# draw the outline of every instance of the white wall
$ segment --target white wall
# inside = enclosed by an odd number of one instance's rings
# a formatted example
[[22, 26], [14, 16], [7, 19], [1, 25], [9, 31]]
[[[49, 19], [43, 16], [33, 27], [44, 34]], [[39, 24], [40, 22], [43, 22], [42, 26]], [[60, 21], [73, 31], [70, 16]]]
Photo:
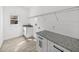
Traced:
[[[50, 17], [50, 18], [43, 19], [48, 16], [41, 16], [41, 17], [32, 18], [30, 19], [30, 22], [34, 26], [34, 36], [37, 36], [35, 35], [35, 32], [37, 32], [46, 29], [47, 30], [53, 31], [53, 27], [54, 25], [52, 25], [52, 22], [53, 21], [52, 18], [49, 16], [48, 17]], [[37, 16], [37, 15], [41, 15], [46, 13], [49, 13], [49, 12], [55, 12], [55, 11], [63, 10], [63, 9], [71, 8], [72, 6], [35, 6], [30, 8], [30, 14], [29, 14], [29, 17]], [[54, 20], [56, 20], [56, 17], [54, 16]], [[34, 25], [37, 24], [37, 26]], [[37, 28], [40, 27], [40, 29]], [[38, 21], [36, 22], [36, 20]], [[54, 23], [56, 23], [56, 21]], [[47, 23], [46, 23], [47, 20]], [[51, 23], [51, 24], [50, 23]], [[55, 24], [56, 25], [56, 24]]]
[[30, 17], [42, 14], [52, 12], [61, 10], [73, 7], [71, 6], [33, 6], [35, 7], [31, 7], [30, 10], [30, 16], [29, 14]]
[[59, 19], [60, 23], [56, 26], [56, 32], [61, 33], [65, 35], [66, 35], [77, 38], [79, 39], [79, 10], [76, 10], [67, 12], [58, 13], [57, 15]]
[[0, 5], [0, 48], [2, 44], [4, 39], [3, 38], [3, 9]]
[[[78, 38], [79, 40], [79, 11], [78, 10], [76, 11], [70, 11], [72, 10], [58, 13], [57, 12], [58, 22], [56, 16], [54, 15], [56, 14], [54, 14], [43, 16], [35, 17], [37, 18], [37, 22], [38, 26], [42, 29], [41, 30], [43, 29], [48, 30], [50, 31], [59, 33], [65, 35], [70, 36], [76, 38]], [[33, 18], [30, 20], [34, 21], [34, 18]], [[62, 7], [61, 6], [61, 8], [62, 8]], [[65, 7], [64, 6], [64, 8], [65, 8]], [[45, 9], [44, 8], [44, 10], [45, 10]], [[55, 9], [54, 8], [54, 10], [55, 10]], [[75, 10], [75, 9], [74, 8], [74, 10]], [[31, 21], [31, 23], [32, 23], [32, 22]], [[34, 23], [35, 22], [33, 22], [33, 23]], [[53, 27], [54, 26], [56, 27]]]
[[[28, 24], [29, 22], [29, 20], [27, 18], [29, 13], [29, 9], [26, 9], [22, 7], [14, 6], [7, 6], [3, 8], [3, 12], [4, 20], [4, 39], [7, 40], [5, 39], [9, 39], [23, 35], [23, 30], [22, 25], [24, 24]], [[19, 21], [17, 25], [11, 25], [10, 22], [10, 16], [13, 15], [17, 15], [19, 17], [18, 21]]]

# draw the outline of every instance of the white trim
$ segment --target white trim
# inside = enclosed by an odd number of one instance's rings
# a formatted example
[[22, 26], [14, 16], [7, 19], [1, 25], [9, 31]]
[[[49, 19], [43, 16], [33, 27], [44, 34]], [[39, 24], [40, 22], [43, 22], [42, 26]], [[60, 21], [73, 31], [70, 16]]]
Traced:
[[0, 40], [0, 49], [2, 47], [3, 41], [4, 40]]

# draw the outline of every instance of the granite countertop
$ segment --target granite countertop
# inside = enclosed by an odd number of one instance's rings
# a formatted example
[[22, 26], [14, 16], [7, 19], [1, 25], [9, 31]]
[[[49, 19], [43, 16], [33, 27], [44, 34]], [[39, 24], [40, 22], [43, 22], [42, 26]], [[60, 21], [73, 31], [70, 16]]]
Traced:
[[40, 35], [45, 38], [52, 42], [53, 42], [71, 51], [72, 52], [79, 52], [79, 39], [74, 38], [60, 34], [52, 32], [45, 30], [43, 31], [37, 32], [38, 35]]

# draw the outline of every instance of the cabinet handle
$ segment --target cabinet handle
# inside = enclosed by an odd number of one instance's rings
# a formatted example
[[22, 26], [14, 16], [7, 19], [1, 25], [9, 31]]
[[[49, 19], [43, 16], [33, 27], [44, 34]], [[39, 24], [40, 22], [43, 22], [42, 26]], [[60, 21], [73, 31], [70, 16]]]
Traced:
[[62, 52], [65, 52], [57, 47], [57, 46], [53, 45], [53, 47]]

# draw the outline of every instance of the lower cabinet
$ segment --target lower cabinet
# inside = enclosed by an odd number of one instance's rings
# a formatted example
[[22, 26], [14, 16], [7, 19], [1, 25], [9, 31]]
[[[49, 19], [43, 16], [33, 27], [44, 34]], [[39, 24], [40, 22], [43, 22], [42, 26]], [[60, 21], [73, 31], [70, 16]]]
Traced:
[[37, 35], [37, 51], [40, 52], [70, 52], [70, 51], [58, 45], [53, 42], [52, 42], [45, 38], [39, 35]]
[[37, 51], [40, 52], [47, 52], [48, 50], [47, 51], [48, 47], [47, 49], [48, 43], [47, 44], [48, 40], [43, 37], [39, 35], [37, 35]]
[[48, 52], [70, 52], [70, 51], [54, 43], [48, 40]]
[[48, 42], [48, 52], [60, 52], [56, 47], [55, 49], [55, 44], [53, 42], [49, 41]]

